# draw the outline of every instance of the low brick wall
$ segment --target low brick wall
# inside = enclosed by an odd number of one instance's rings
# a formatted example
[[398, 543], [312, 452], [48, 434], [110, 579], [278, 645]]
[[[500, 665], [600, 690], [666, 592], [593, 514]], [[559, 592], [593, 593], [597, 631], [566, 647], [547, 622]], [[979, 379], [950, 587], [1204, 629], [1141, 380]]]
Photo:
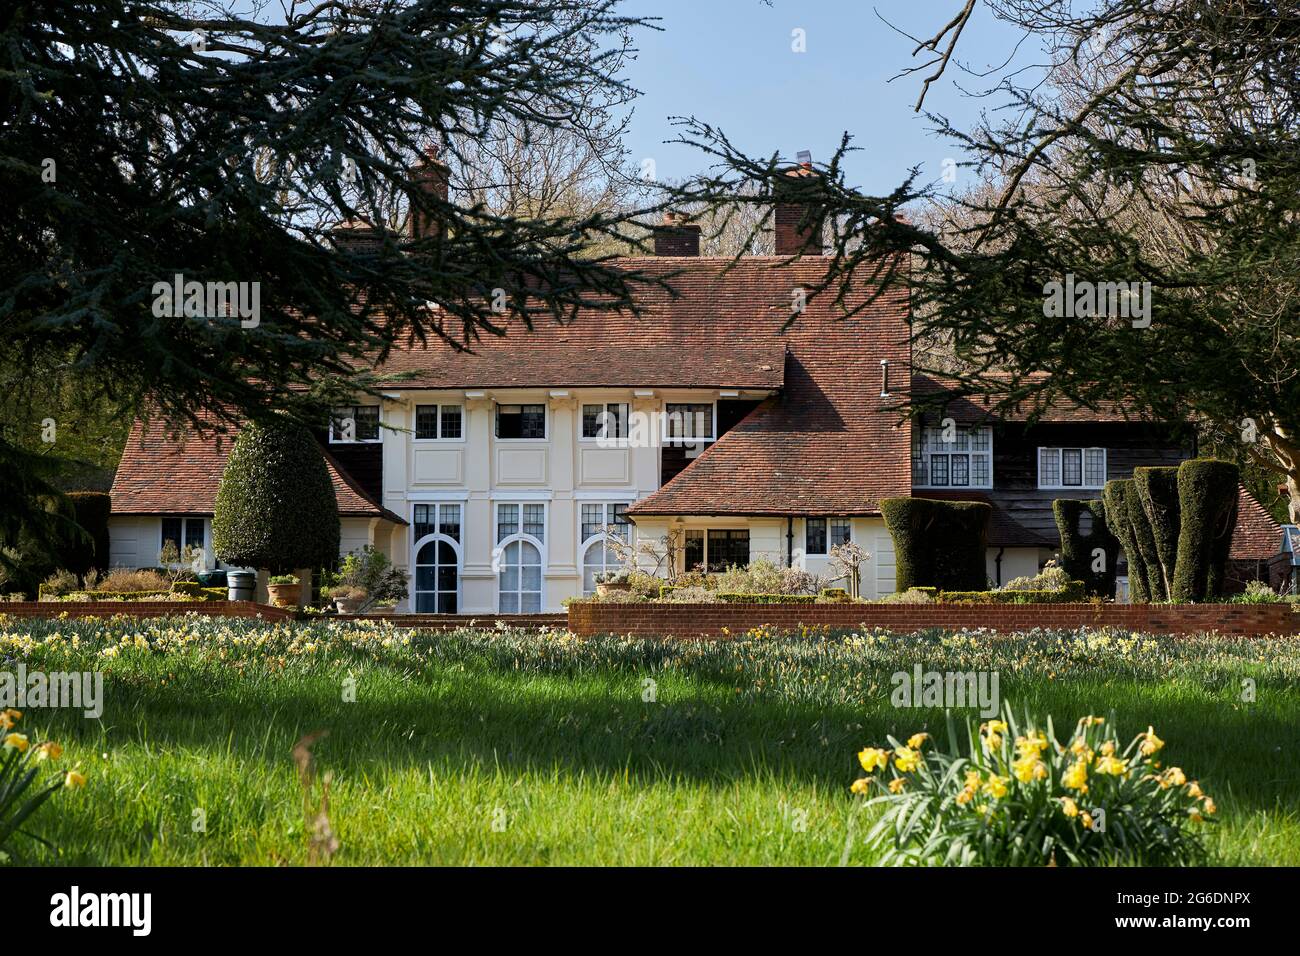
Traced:
[[60, 601], [0, 603], [0, 613], [23, 617], [56, 617], [65, 613], [71, 618], [106, 617], [117, 615], [127, 615], [144, 618], [171, 616], [193, 612], [206, 615], [247, 618], [260, 617], [267, 620], [282, 620], [294, 617], [293, 611], [271, 606], [243, 601], [216, 600], [210, 601], [108, 601], [65, 602]]
[[572, 602], [568, 608], [569, 630], [580, 637], [608, 634], [647, 637], [713, 638], [741, 636], [750, 629], [769, 624], [781, 630], [797, 630], [803, 626], [837, 628], [884, 628], [904, 633], [927, 628], [986, 628], [1006, 632], [1043, 628], [1066, 629], [1107, 626], [1133, 631], [1161, 634], [1188, 634], [1212, 631], [1231, 636], [1300, 635], [1300, 617], [1290, 604], [1211, 604], [1189, 605], [1107, 604], [973, 605], [833, 604], [798, 605], [650, 603], [636, 604]]
[[471, 614], [351, 614], [335, 615], [325, 619], [341, 621], [387, 621], [398, 627], [416, 628], [436, 630], [449, 630], [468, 627], [483, 629], [495, 628], [500, 621], [513, 628], [563, 628], [567, 626], [567, 616], [562, 613], [548, 614], [483, 614], [479, 615]]

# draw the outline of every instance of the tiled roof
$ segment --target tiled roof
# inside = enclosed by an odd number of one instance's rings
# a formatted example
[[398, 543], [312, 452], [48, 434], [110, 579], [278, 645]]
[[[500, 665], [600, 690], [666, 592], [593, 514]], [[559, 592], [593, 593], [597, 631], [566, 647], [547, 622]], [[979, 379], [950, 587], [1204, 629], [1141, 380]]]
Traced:
[[[912, 376], [913, 397], [919, 401], [947, 394], [951, 396], [942, 407], [945, 415], [960, 423], [994, 420], [992, 409], [1003, 399], [1003, 395], [962, 395], [956, 383], [921, 374]], [[1037, 415], [1036, 421], [1043, 423], [1064, 423], [1073, 422], [1088, 423], [1125, 421], [1137, 416], [1131, 414], [1126, 418], [1122, 404], [1118, 402], [1103, 402], [1095, 409], [1086, 408], [1068, 400], [1057, 398]], [[1034, 410], [1031, 402], [1011, 410], [997, 413], [996, 421], [1026, 421]]]
[[[629, 515], [744, 515], [875, 514], [881, 498], [910, 493], [910, 426], [893, 408], [894, 399], [881, 398], [882, 359], [889, 362], [892, 383], [901, 387], [908, 374], [908, 291], [901, 286], [883, 294], [852, 320], [841, 318], [827, 297], [816, 296], [789, 331], [782, 332], [796, 287], [813, 285], [825, 274], [826, 259], [806, 256], [786, 264], [776, 259], [746, 259], [721, 277], [719, 259], [687, 264], [692, 322], [714, 325], [735, 343], [784, 342], [786, 351], [783, 395], [764, 402], [660, 489], [629, 508]], [[693, 350], [681, 351], [671, 359], [682, 366], [695, 361]], [[850, 306], [866, 300], [866, 292], [859, 291]]]
[[1282, 527], [1267, 511], [1242, 485], [1239, 492], [1238, 519], [1233, 535], [1229, 557], [1235, 560], [1267, 560], [1280, 553], [1282, 541]]
[[[171, 436], [164, 425], [137, 420], [132, 426], [111, 489], [111, 513], [124, 515], [177, 514], [211, 515], [221, 476], [235, 436], [213, 432], [202, 434], [187, 430]], [[405, 520], [381, 506], [362, 490], [322, 447], [321, 452], [328, 468], [341, 517], [381, 517], [405, 525]]]
[[618, 261], [630, 270], [666, 278], [676, 295], [654, 285], [639, 286], [635, 294], [640, 314], [586, 308], [562, 325], [551, 318], [538, 319], [531, 331], [516, 319], [504, 321], [505, 336], [486, 335], [461, 352], [439, 340], [396, 348], [379, 368], [380, 373], [411, 373], [409, 378], [392, 383], [403, 388], [522, 388], [545, 387], [740, 388], [773, 389], [783, 385], [785, 340], [777, 334], [781, 322], [790, 310], [794, 284], [807, 267], [782, 267], [780, 259], [755, 257], [726, 268], [732, 259], [629, 257]]

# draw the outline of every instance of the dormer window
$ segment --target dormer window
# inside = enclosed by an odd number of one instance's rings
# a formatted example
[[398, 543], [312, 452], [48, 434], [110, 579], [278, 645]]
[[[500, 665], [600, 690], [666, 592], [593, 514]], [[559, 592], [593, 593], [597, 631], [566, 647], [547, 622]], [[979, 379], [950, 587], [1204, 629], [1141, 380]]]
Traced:
[[333, 408], [330, 419], [329, 440], [332, 444], [380, 442], [380, 410], [378, 405], [363, 405]]

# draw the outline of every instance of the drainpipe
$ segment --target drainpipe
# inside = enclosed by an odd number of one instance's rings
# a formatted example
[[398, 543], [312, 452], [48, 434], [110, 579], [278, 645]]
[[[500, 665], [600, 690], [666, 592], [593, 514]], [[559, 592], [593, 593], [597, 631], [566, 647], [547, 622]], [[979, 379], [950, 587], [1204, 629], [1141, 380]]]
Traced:
[[793, 527], [793, 516], [787, 516], [787, 568], [793, 568], [793, 542], [794, 538]]
[[1000, 587], [1002, 584], [1002, 577], [1001, 566], [1003, 555], [1005, 551], [1005, 547], [1000, 547], [997, 555], [995, 558], [995, 564], [996, 584]]

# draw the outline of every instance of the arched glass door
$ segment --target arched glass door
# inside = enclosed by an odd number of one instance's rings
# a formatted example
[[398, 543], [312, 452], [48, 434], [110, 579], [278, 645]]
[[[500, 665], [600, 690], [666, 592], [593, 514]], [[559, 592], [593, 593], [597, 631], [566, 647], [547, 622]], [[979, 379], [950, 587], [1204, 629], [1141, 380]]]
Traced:
[[415, 609], [417, 613], [458, 613], [458, 558], [454, 547], [447, 540], [435, 539], [427, 542], [418, 549], [416, 561]]
[[515, 540], [506, 545], [502, 553], [499, 577], [499, 608], [501, 613], [539, 613], [542, 607], [542, 595], [541, 552], [535, 545], [525, 540]]

